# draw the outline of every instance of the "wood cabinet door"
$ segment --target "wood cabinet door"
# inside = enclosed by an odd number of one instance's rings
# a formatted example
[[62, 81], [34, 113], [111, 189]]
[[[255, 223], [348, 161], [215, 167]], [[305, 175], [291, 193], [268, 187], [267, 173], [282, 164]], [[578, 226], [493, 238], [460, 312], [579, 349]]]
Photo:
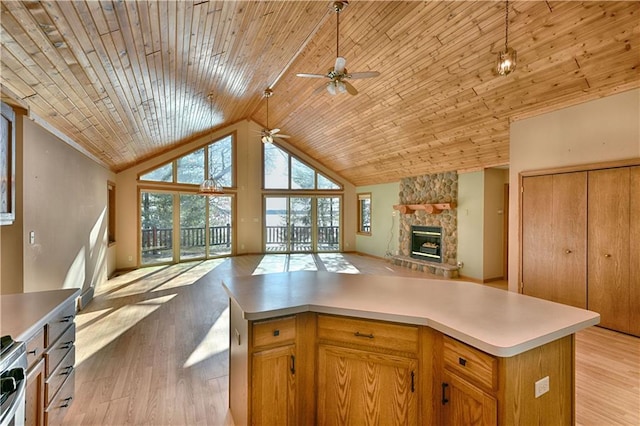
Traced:
[[587, 307], [587, 279], [586, 275], [587, 247], [587, 172], [576, 172], [523, 178], [522, 211], [522, 273], [523, 293], [528, 295], [582, 308]]
[[419, 388], [417, 383], [418, 375], [416, 359], [328, 345], [320, 345], [318, 361], [318, 401], [317, 405], [319, 425], [373, 425], [377, 424], [394, 425], [418, 425], [417, 392]]
[[27, 382], [25, 399], [26, 403], [25, 420], [25, 426], [42, 426], [44, 422], [45, 397], [44, 393], [45, 383], [45, 362], [42, 357], [39, 361], [30, 368], [27, 374]]
[[630, 168], [619, 168], [590, 171], [589, 178], [588, 259], [588, 309], [601, 314], [601, 326], [629, 333], [630, 325], [630, 284], [629, 280], [630, 214], [629, 192], [630, 188]]
[[631, 310], [630, 327], [629, 332], [634, 335], [640, 336], [640, 242], [640, 166], [630, 168], [630, 233], [629, 231], [630, 245], [629, 255], [630, 263], [629, 279], [630, 285], [630, 306]]
[[497, 424], [497, 400], [492, 396], [486, 393], [447, 370], [445, 370], [443, 375], [444, 381], [442, 385], [442, 417], [444, 426], [457, 426], [461, 425], [470, 426], [488, 426]]
[[293, 426], [297, 425], [296, 416], [296, 405], [295, 400], [296, 394], [295, 345], [288, 345], [253, 353], [252, 357], [251, 388], [251, 424], [256, 425], [269, 425], [280, 426], [289, 425]]

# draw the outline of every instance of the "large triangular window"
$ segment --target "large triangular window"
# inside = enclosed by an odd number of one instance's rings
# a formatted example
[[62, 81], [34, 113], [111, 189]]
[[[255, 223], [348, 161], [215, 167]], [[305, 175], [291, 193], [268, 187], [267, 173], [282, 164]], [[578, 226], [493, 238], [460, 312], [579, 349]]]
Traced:
[[204, 180], [211, 177], [215, 179], [225, 187], [230, 187], [234, 186], [233, 159], [233, 135], [228, 135], [206, 146], [172, 160], [140, 175], [138, 180], [145, 181], [199, 185]]
[[270, 189], [293, 190], [341, 190], [342, 188], [339, 184], [308, 165], [283, 149], [272, 143], [273, 144], [264, 144], [264, 162], [263, 166], [264, 178], [264, 189]]

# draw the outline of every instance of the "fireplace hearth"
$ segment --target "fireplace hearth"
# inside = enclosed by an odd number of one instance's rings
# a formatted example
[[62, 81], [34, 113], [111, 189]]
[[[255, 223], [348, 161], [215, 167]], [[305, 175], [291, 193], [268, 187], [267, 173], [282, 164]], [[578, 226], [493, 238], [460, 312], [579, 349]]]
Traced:
[[411, 228], [411, 247], [410, 256], [416, 259], [420, 259], [428, 261], [440, 263], [442, 262], [443, 244], [443, 232], [442, 227], [432, 226], [419, 226], [413, 225]]

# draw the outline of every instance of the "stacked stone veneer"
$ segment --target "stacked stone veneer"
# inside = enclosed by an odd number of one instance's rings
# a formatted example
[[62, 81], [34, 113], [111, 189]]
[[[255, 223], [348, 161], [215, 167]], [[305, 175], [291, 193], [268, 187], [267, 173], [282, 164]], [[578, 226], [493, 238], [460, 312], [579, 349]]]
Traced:
[[[399, 237], [399, 255], [410, 257], [411, 231], [411, 225], [426, 226], [440, 226], [443, 230], [443, 264], [456, 265], [457, 261], [457, 212], [455, 208], [450, 210], [444, 210], [439, 214], [430, 214], [423, 210], [418, 210], [411, 214], [400, 214], [399, 222], [400, 226]], [[400, 183], [399, 204], [417, 204], [436, 203], [457, 202], [458, 190], [458, 176], [456, 172], [448, 172], [401, 179]]]

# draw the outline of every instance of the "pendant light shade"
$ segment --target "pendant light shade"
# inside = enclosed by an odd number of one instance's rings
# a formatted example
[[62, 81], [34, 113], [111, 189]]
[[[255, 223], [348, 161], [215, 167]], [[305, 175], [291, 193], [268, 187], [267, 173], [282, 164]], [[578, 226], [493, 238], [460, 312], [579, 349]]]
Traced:
[[496, 71], [498, 75], [507, 75], [514, 71], [516, 67], [517, 61], [517, 52], [513, 49], [508, 47], [508, 39], [509, 17], [509, 9], [508, 0], [504, 3], [506, 4], [505, 9], [506, 9], [505, 18], [505, 44], [504, 51], [499, 52], [497, 59]]
[[208, 178], [201, 183], [198, 193], [200, 195], [204, 195], [208, 196], [219, 195], [224, 194], [223, 188], [221, 184], [217, 180], [213, 178]]

